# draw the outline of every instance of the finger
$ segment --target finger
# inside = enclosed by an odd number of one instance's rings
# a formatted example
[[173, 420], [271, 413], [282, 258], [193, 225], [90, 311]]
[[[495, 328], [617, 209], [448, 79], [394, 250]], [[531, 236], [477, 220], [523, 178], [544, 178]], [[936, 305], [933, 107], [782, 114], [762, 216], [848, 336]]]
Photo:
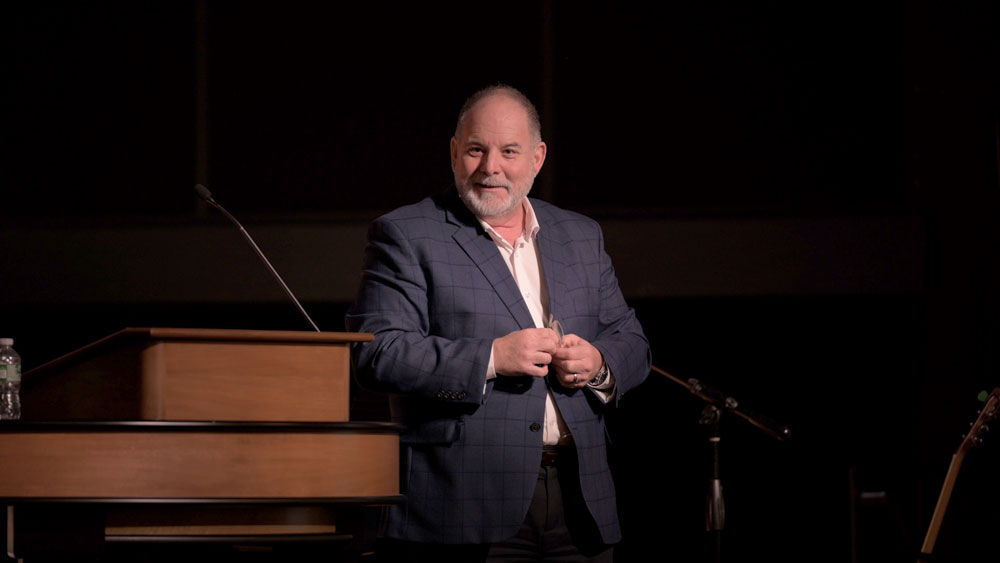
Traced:
[[565, 334], [562, 339], [562, 347], [571, 347], [576, 346], [585, 341], [585, 340], [575, 334]]
[[[573, 362], [578, 362], [585, 358], [585, 353], [579, 348], [570, 348], [563, 347], [552, 352], [553, 361], [564, 365]], [[566, 367], [567, 371], [574, 369], [573, 367]]]
[[535, 363], [527, 361], [522, 364], [519, 364], [516, 368], [517, 374], [507, 374], [510, 375], [516, 375], [536, 377], [542, 377], [547, 376], [550, 370], [549, 365], [541, 363]]
[[556, 332], [551, 329], [538, 329], [541, 333], [538, 344], [539, 348], [550, 353], [554, 352], [559, 349], [560, 345], [559, 337]]
[[581, 357], [564, 357], [560, 354], [556, 354], [552, 356], [552, 366], [562, 372], [570, 374], [574, 373], [578, 373], [582, 376], [592, 372], [591, 364], [585, 356]]
[[543, 377], [548, 375], [552, 359], [552, 355], [542, 352], [537, 352], [526, 357], [526, 364], [523, 369], [526, 374], [537, 377]]
[[585, 377], [581, 374], [573, 372], [563, 372], [558, 375], [557, 379], [562, 386], [569, 388], [578, 388], [585, 384]]
[[567, 374], [559, 373], [556, 378], [557, 382], [562, 386], [566, 388], [573, 388], [573, 373]]
[[524, 369], [525, 375], [533, 377], [545, 377], [548, 373], [548, 365], [531, 365]]

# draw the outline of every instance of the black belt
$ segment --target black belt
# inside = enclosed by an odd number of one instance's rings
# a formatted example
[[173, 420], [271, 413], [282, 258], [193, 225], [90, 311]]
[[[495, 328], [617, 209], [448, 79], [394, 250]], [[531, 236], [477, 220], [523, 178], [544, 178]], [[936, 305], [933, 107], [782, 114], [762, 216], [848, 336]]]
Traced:
[[565, 446], [544, 446], [542, 451], [541, 466], [557, 466], [561, 461], [564, 462], [572, 460], [575, 455], [574, 448]]

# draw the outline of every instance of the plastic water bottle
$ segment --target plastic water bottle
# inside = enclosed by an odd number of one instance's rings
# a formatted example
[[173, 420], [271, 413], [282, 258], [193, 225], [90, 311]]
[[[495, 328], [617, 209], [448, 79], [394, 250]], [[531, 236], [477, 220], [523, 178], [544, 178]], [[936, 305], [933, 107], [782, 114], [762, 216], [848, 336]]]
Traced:
[[21, 418], [21, 408], [19, 395], [21, 376], [21, 359], [19, 355], [13, 348], [13, 338], [0, 338], [0, 419], [12, 420]]

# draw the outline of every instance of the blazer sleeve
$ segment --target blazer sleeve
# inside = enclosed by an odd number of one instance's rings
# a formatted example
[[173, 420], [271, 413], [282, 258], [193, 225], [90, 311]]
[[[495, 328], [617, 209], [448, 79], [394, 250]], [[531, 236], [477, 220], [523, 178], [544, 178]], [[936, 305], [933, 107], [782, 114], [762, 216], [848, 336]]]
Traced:
[[406, 233], [393, 221], [383, 217], [374, 221], [369, 231], [369, 241], [366, 247], [359, 294], [345, 317], [348, 330], [372, 333], [375, 341], [352, 344], [352, 361], [356, 377], [361, 385], [378, 391], [403, 394], [454, 403], [477, 405], [482, 401], [492, 344], [492, 338], [446, 338], [431, 334], [428, 300], [429, 275], [436, 261], [428, 254], [445, 243]]
[[648, 341], [636, 316], [633, 309], [628, 306], [621, 291], [610, 257], [605, 250], [603, 234], [598, 226], [598, 251], [600, 272], [599, 311], [599, 332], [592, 344], [600, 351], [615, 377], [614, 395], [610, 402], [615, 403], [626, 392], [640, 385], [648, 376], [651, 365], [651, 355]]

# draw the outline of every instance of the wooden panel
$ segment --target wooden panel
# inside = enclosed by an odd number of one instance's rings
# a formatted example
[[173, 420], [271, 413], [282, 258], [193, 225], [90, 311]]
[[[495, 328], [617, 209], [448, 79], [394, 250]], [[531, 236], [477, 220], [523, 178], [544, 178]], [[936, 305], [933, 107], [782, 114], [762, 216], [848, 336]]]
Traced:
[[284, 421], [347, 421], [349, 417], [349, 351], [345, 344], [324, 346], [290, 343], [212, 342], [163, 341], [152, 345], [143, 352], [143, 420]]
[[350, 498], [398, 495], [398, 435], [392, 434], [355, 432], [259, 433], [227, 432], [92, 432], [80, 432], [12, 432], [0, 434], [0, 466], [4, 471], [0, 484], [0, 497], [15, 499], [48, 498], [257, 499]]
[[115, 353], [100, 353], [104, 348], [84, 348], [69, 361], [62, 358], [25, 373], [22, 382], [21, 396], [22, 408], [22, 418], [28, 420], [83, 420], [91, 419], [110, 420], [136, 420], [141, 418], [142, 386], [138, 375], [141, 369], [140, 353], [142, 342], [136, 338], [120, 338]]
[[177, 420], [335, 422], [349, 420], [349, 343], [372, 340], [371, 334], [351, 333], [165, 328], [127, 328], [25, 373], [22, 391], [22, 410], [24, 420]]

